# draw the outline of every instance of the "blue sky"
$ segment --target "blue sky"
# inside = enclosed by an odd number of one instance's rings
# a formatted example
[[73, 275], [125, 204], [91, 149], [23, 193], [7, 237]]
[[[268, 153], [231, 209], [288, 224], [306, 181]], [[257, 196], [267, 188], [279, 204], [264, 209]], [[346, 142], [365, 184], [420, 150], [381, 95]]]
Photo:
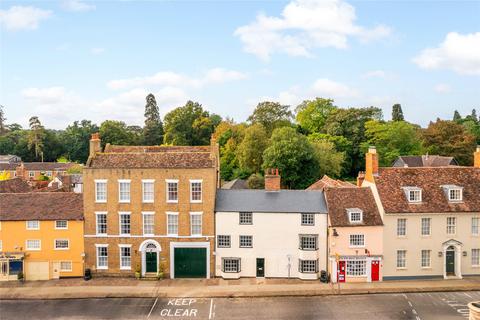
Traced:
[[242, 121], [246, 119], [260, 100], [276, 100], [294, 107], [303, 100], [318, 96], [335, 99], [336, 104], [343, 107], [377, 106], [384, 109], [385, 119], [389, 118], [392, 103], [401, 103], [407, 120], [425, 125], [437, 118], [451, 118], [454, 108], [464, 114], [480, 108], [480, 1], [194, 1], [190, 2], [130, 1], [70, 1], [0, 2], [0, 104], [4, 105], [9, 123], [16, 122], [26, 126], [30, 116], [37, 115], [46, 127], [61, 128], [75, 120], [90, 119], [98, 123], [108, 119], [122, 120], [130, 124], [142, 124], [146, 93], [153, 92], [156, 96], [162, 115], [190, 99], [202, 103], [207, 110]]

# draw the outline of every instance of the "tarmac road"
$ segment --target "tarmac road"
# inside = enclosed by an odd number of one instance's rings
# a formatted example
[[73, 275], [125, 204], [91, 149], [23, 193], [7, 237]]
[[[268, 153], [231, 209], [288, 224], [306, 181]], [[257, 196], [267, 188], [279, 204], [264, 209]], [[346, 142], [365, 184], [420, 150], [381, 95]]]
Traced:
[[284, 320], [307, 319], [409, 319], [418, 320], [468, 319], [468, 302], [480, 299], [480, 291], [473, 292], [447, 292], [425, 293], [353, 295], [335, 296], [258, 298], [241, 298], [233, 299], [223, 298], [206, 299], [184, 298], [175, 299], [159, 298], [117, 298], [95, 299], [33, 300], [0, 300], [0, 320], [67, 319], [192, 319], [198, 320], [227, 319], [253, 319], [257, 320], [276, 319]]

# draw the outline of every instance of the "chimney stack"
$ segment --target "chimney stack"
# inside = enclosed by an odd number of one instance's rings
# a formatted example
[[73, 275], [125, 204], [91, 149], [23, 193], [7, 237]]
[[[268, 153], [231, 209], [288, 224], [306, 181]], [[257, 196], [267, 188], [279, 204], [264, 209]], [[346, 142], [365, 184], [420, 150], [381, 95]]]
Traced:
[[280, 191], [281, 187], [281, 178], [279, 174], [278, 168], [274, 169], [268, 169], [266, 170], [265, 179], [265, 190], [268, 191]]
[[95, 157], [96, 153], [101, 152], [101, 141], [99, 135], [99, 133], [93, 133], [91, 136], [89, 148], [89, 158], [91, 158]]
[[370, 146], [366, 155], [366, 165], [365, 176], [365, 180], [370, 182], [375, 184], [374, 177], [378, 175], [378, 171], [379, 167], [378, 156], [375, 146]]
[[480, 168], [480, 145], [477, 145], [476, 150], [474, 153], [474, 167], [476, 168]]

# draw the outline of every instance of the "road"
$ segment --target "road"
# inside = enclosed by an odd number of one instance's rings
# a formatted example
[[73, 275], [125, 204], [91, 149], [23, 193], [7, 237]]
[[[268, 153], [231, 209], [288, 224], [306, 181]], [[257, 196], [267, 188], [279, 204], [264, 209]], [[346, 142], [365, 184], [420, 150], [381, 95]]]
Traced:
[[151, 298], [68, 299], [64, 300], [10, 300], [0, 301], [0, 320], [69, 319], [188, 319], [202, 320], [225, 319], [285, 320], [308, 319], [408, 319], [419, 320], [468, 319], [467, 302], [480, 300], [480, 291], [470, 292], [383, 294], [313, 297], [244, 298], [234, 299], [223, 298], [207, 299], [181, 298], [183, 299]]

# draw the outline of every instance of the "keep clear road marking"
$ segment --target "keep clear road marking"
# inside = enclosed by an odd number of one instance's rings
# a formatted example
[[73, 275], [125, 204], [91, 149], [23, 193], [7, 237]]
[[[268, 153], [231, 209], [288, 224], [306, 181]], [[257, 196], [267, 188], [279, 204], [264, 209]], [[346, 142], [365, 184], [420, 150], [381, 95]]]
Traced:
[[153, 304], [147, 317], [147, 319], [149, 318], [158, 301], [158, 296], [155, 300], [154, 304]]
[[211, 299], [210, 304], [209, 316], [209, 320], [213, 319], [215, 315], [214, 311], [214, 307], [215, 307], [213, 303], [213, 299]]
[[[421, 319], [418, 314], [416, 310], [413, 308], [413, 304], [412, 303], [408, 298], [406, 294], [402, 294], [403, 296], [407, 301], [409, 306], [410, 306], [411, 310], [411, 312], [415, 315], [415, 319], [417, 320], [421, 320]], [[405, 310], [404, 313], [406, 313]]]

